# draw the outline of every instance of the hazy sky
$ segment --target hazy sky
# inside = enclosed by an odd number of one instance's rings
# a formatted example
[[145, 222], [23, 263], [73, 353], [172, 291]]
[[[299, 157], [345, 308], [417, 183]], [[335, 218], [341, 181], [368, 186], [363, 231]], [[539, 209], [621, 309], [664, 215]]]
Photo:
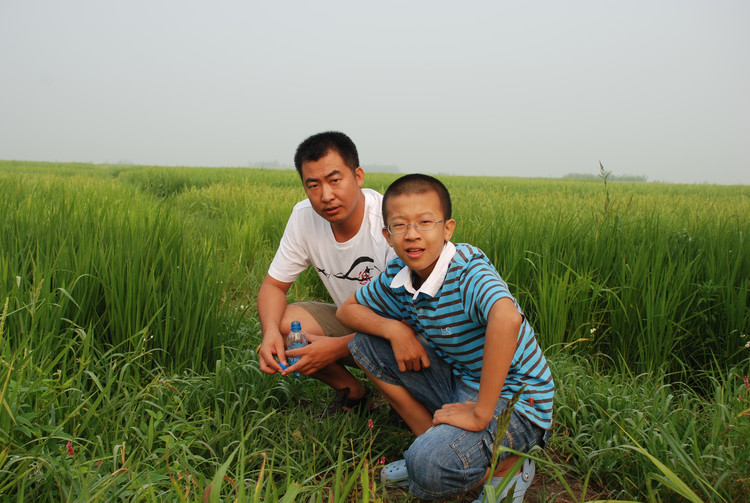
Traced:
[[201, 166], [245, 166], [267, 160], [291, 165], [295, 147], [308, 135], [330, 129], [345, 131], [358, 145], [362, 165], [396, 165], [401, 172], [558, 177], [570, 173], [598, 173], [598, 161], [616, 175], [645, 175], [650, 181], [750, 184], [750, 4], [747, 0], [665, 1], [356, 1], [0, 0], [0, 159]]

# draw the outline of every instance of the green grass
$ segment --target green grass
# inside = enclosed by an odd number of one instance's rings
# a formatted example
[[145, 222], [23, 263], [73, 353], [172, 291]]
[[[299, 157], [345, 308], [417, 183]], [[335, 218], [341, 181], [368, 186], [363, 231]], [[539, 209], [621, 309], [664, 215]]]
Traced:
[[[169, 204], [151, 199], [137, 190], [105, 180], [80, 178], [56, 179], [0, 179], [0, 189], [4, 195], [0, 204], [0, 211], [4, 216], [0, 229], [3, 245], [0, 269], [3, 297], [11, 300], [6, 324], [12, 347], [19, 347], [21, 338], [31, 334], [30, 346], [39, 347], [47, 334], [85, 330], [97, 339], [97, 347], [129, 345], [132, 349], [144, 339], [157, 350], [154, 356], [159, 361], [178, 367], [210, 362], [218, 341], [218, 327], [222, 298], [227, 292], [222, 282], [224, 264], [214, 261], [214, 249], [209, 241], [198, 247], [177, 213]], [[47, 340], [49, 352], [55, 352], [56, 340]]]
[[[374, 429], [356, 415], [322, 422], [316, 418], [329, 392], [312, 380], [263, 375], [257, 367], [258, 325], [254, 310], [255, 297], [294, 203], [304, 197], [296, 171], [217, 169], [0, 162], [0, 489], [0, 501], [199, 501], [210, 484], [216, 500], [275, 501], [406, 501], [405, 492], [383, 490], [376, 475], [380, 458], [395, 460], [410, 443], [409, 435], [389, 423], [385, 409], [373, 412]], [[750, 246], [750, 188], [580, 181], [442, 177], [453, 194], [457, 241], [472, 242], [484, 250], [508, 282], [537, 331], [557, 381], [555, 433], [539, 471], [563, 480], [586, 479], [618, 499], [681, 501], [685, 496], [671, 474], [704, 501], [737, 501], [750, 489], [750, 392], [744, 379], [750, 372]], [[325, 299], [327, 294], [310, 270], [293, 285], [291, 299]], [[397, 175], [368, 173], [367, 185], [382, 191]]]
[[[0, 493], [13, 495], [13, 500], [128, 501], [179, 501], [180, 494], [195, 502], [228, 460], [221, 490], [226, 498], [243, 490], [248, 500], [256, 494], [277, 502], [284, 494], [298, 490], [305, 501], [327, 501], [334, 493], [336, 501], [404, 501], [405, 493], [383, 491], [376, 476], [380, 456], [394, 461], [410, 441], [409, 435], [389, 423], [386, 409], [378, 409], [369, 418], [350, 415], [320, 422], [322, 386], [305, 379], [268, 376], [259, 372], [253, 347], [258, 343], [257, 324], [249, 320], [241, 325], [232, 344], [223, 348], [212, 372], [170, 372], [156, 365], [143, 350], [97, 352], [82, 334], [70, 340], [60, 355], [35, 356], [32, 352], [6, 363], [1, 370], [3, 404], [9, 406], [0, 417], [2, 435]], [[742, 377], [750, 371], [747, 365], [724, 374], [712, 372], [716, 395], [705, 398], [684, 385], [666, 383], [663, 375], [602, 374], [597, 363], [563, 353], [551, 360], [558, 387], [555, 430], [549, 450], [568, 463], [540, 464], [540, 473], [562, 467], [573, 473], [590, 474], [592, 483], [608, 488], [619, 499], [646, 499], [649, 480], [663, 501], [680, 501], [668, 489], [652, 482], [658, 472], [647, 458], [633, 449], [637, 443], [660, 460], [704, 500], [735, 501], [747, 491], [750, 451], [745, 440], [750, 432], [747, 405], [750, 395]], [[74, 455], [67, 454], [66, 442], [70, 442]], [[367, 420], [372, 418], [375, 427], [369, 430]], [[371, 499], [360, 499], [369, 490]]]

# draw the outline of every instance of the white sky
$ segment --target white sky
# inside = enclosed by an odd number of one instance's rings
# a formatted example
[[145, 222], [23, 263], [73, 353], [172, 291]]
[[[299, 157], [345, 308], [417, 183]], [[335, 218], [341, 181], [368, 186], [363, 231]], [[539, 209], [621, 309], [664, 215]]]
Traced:
[[0, 159], [201, 166], [246, 166], [265, 160], [291, 165], [295, 147], [308, 135], [331, 129], [347, 132], [358, 146], [362, 165], [397, 165], [400, 171], [477, 175], [558, 177], [570, 173], [598, 173], [599, 161], [616, 175], [646, 175], [651, 182], [750, 184], [750, 3], [745, 0], [619, 1], [355, 1], [0, 0]]

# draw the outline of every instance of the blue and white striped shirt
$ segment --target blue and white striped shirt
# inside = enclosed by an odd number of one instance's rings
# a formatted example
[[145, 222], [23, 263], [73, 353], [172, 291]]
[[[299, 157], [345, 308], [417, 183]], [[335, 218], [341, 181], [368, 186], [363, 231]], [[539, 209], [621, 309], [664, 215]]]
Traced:
[[415, 291], [411, 283], [411, 273], [400, 258], [396, 258], [389, 262], [385, 272], [356, 292], [356, 300], [382, 316], [398, 320], [405, 320], [418, 334], [422, 335], [443, 359], [452, 367], [453, 373], [472, 389], [478, 390], [483, 363], [485, 334], [489, 312], [495, 302], [506, 296], [513, 301], [523, 319], [518, 335], [518, 345], [501, 393], [502, 398], [509, 399], [525, 385], [524, 391], [516, 405], [517, 411], [542, 428], [551, 428], [554, 384], [545, 358], [535, 338], [534, 331], [503, 280], [485, 254], [477, 248], [467, 244], [454, 245], [448, 241], [435, 268], [419, 290]]

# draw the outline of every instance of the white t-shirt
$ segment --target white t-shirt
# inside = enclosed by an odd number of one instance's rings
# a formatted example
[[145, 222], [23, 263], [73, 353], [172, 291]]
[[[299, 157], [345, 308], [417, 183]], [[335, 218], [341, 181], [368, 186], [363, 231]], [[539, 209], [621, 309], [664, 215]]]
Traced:
[[372, 189], [364, 188], [365, 202], [365, 209], [363, 222], [357, 234], [348, 241], [341, 243], [336, 241], [329, 222], [316, 213], [307, 198], [296, 204], [288, 221], [278, 249], [267, 273], [276, 280], [290, 284], [312, 263], [336, 305], [340, 305], [362, 286], [382, 272], [389, 260], [395, 257], [395, 252], [387, 243], [382, 234], [383, 223], [381, 211], [382, 195]]

